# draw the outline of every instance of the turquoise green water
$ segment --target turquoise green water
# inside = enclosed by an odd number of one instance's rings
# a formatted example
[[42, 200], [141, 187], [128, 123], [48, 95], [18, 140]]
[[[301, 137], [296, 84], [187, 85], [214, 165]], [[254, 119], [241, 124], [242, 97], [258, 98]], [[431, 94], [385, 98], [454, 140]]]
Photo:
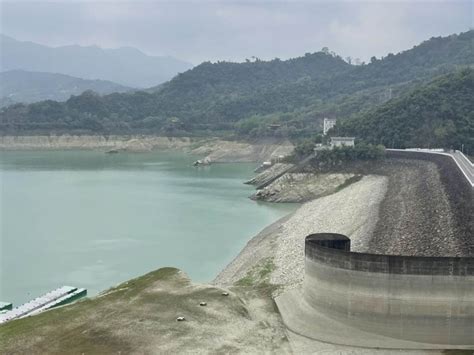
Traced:
[[196, 281], [209, 281], [239, 253], [249, 239], [267, 225], [294, 210], [294, 205], [256, 203], [248, 199], [254, 188], [241, 183], [251, 176], [255, 164], [218, 164], [203, 168], [191, 168], [193, 157], [179, 153], [108, 154], [88, 151], [58, 151], [54, 152], [0, 152], [1, 201], [0, 270], [0, 301], [11, 301], [18, 304], [63, 285], [85, 287], [93, 295], [118, 283], [164, 266], [174, 266], [183, 270]]

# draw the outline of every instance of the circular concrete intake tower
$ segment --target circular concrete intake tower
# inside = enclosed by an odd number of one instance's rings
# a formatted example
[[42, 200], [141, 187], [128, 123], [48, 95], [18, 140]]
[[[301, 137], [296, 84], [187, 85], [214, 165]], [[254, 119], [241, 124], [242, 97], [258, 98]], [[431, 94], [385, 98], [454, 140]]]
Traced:
[[337, 344], [367, 347], [409, 349], [474, 349], [474, 257], [423, 257], [369, 254], [350, 252], [350, 239], [343, 235], [330, 233], [320, 233], [307, 236], [305, 242], [305, 277], [302, 291], [292, 290], [276, 299], [284, 321], [291, 331], [313, 339]]

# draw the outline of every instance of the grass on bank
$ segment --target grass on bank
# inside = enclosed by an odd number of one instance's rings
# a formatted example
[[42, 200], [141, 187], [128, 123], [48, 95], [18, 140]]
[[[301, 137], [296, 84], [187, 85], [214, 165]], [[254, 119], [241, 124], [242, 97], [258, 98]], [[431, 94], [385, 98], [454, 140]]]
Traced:
[[[0, 326], [0, 354], [19, 353], [44, 353], [53, 354], [76, 353], [94, 354], [127, 353], [187, 353], [207, 348], [211, 352], [236, 352], [241, 348], [249, 352], [257, 352], [280, 347], [285, 340], [282, 331], [278, 329], [277, 315], [273, 302], [265, 288], [241, 287], [231, 287], [228, 296], [223, 296], [223, 289], [215, 286], [192, 284], [184, 273], [174, 268], [162, 268], [114, 287], [96, 297], [87, 299], [34, 316], [12, 321]], [[260, 274], [263, 278], [268, 274], [271, 264], [267, 263]], [[178, 316], [184, 316], [187, 321], [181, 322], [175, 321]], [[200, 306], [200, 302], [206, 302], [208, 306]], [[272, 341], [277, 333], [278, 342]], [[267, 321], [273, 319], [273, 325]]]
[[248, 271], [246, 275], [235, 283], [235, 286], [255, 287], [257, 286], [268, 285], [269, 281], [270, 275], [275, 268], [272, 257], [268, 257], [261, 260]]

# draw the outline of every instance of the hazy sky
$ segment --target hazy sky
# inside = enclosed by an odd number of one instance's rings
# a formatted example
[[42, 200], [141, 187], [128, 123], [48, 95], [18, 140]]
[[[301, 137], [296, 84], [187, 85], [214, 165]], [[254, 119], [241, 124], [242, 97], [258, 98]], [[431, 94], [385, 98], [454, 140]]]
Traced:
[[344, 57], [349, 56], [366, 60], [373, 55], [377, 57], [409, 48], [428, 38], [466, 31], [474, 26], [474, 0], [424, 1], [409, 0], [389, 1], [157, 1], [57, 1], [53, 2], [37, 1], [0, 1], [1, 11], [1, 32], [20, 40], [29, 40], [43, 44], [55, 46], [68, 44], [97, 45], [105, 47], [133, 46], [149, 54], [174, 56], [196, 64], [205, 60], [241, 60], [255, 56], [265, 59], [277, 57], [284, 59], [320, 50], [324, 45]]

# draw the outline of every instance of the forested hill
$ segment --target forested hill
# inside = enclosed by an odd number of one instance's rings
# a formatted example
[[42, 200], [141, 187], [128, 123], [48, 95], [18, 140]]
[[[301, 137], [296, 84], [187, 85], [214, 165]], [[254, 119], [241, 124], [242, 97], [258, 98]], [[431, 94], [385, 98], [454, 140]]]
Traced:
[[416, 78], [431, 77], [451, 71], [453, 67], [469, 64], [474, 65], [474, 30], [459, 34], [446, 37], [438, 37], [425, 41], [409, 50], [404, 51], [396, 55], [390, 54], [380, 61], [373, 57], [369, 65], [358, 67], [347, 76], [348, 82], [357, 82], [362, 88], [368, 82], [372, 85], [384, 85], [388, 83], [395, 83], [399, 82], [410, 81]]
[[211, 94], [223, 95], [234, 93], [242, 93], [282, 85], [300, 80], [315, 80], [325, 78], [331, 75], [347, 72], [352, 66], [339, 57], [322, 52], [304, 54], [305, 56], [284, 61], [277, 59], [270, 61], [262, 61], [258, 59], [243, 63], [221, 62], [214, 63], [206, 62], [185, 73], [180, 74], [171, 81], [163, 86], [162, 90], [168, 93], [205, 96]]
[[[99, 96], [91, 92], [72, 97], [65, 103], [48, 101], [27, 105], [14, 105], [0, 112], [0, 131], [10, 133], [70, 132], [123, 133], [161, 133], [173, 135], [206, 134], [219, 134], [230, 131], [249, 136], [260, 137], [264, 135], [295, 137], [311, 133], [320, 128], [321, 117], [335, 115], [342, 120], [384, 103], [391, 96], [398, 96], [417, 83], [429, 81], [436, 76], [450, 72], [461, 66], [474, 66], [473, 44], [474, 30], [462, 34], [441, 38], [433, 38], [409, 50], [380, 59], [372, 58], [371, 63], [358, 66], [351, 65], [327, 50], [284, 61], [276, 59], [271, 61], [252, 60], [245, 63], [207, 62], [177, 76], [172, 80], [150, 91]], [[387, 98], [388, 87], [391, 93]]]
[[376, 109], [343, 122], [335, 128], [334, 134], [356, 136], [372, 143], [382, 144], [388, 147], [398, 148], [417, 147], [425, 148], [442, 147], [460, 149], [461, 143], [470, 152], [474, 152], [474, 69], [464, 69], [437, 78], [428, 84], [420, 85], [404, 95], [388, 102]]

